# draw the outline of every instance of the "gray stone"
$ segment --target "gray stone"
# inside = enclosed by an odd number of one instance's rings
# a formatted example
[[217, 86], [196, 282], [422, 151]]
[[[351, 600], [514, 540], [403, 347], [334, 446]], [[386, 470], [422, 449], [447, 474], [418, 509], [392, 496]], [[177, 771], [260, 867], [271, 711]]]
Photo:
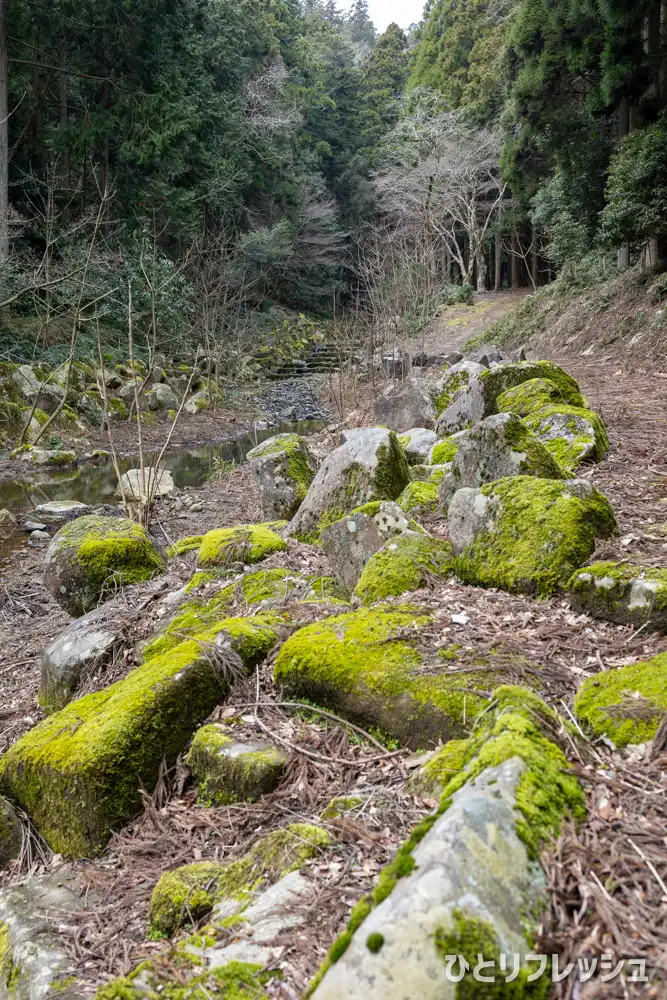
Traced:
[[63, 521], [68, 520], [74, 515], [79, 516], [86, 513], [91, 509], [90, 505], [74, 500], [53, 500], [36, 506], [35, 512], [52, 521]]
[[270, 792], [276, 787], [286, 768], [288, 759], [284, 752], [265, 740], [242, 741], [235, 737], [233, 728], [215, 724], [209, 724], [199, 729], [195, 735], [186, 759], [198, 790], [198, 800], [205, 805], [225, 805], [235, 802], [253, 802]]
[[12, 528], [17, 523], [15, 515], [8, 509], [4, 508], [0, 510], [0, 529]]
[[135, 401], [135, 386], [139, 392], [142, 383], [140, 379], [133, 379], [126, 382], [116, 391], [118, 396], [128, 407]]
[[315, 461], [304, 439], [296, 434], [280, 434], [269, 438], [248, 452], [246, 458], [257, 481], [262, 497], [264, 514], [269, 520], [278, 519], [289, 519], [295, 514], [306, 495], [315, 475]]
[[387, 377], [401, 379], [409, 375], [411, 367], [410, 355], [405, 352], [395, 349], [390, 353], [382, 356], [380, 360], [381, 367]]
[[431, 450], [437, 439], [434, 431], [423, 427], [416, 427], [407, 431], [400, 436], [400, 441], [405, 450], [406, 456], [410, 465], [423, 464], [427, 462]]
[[40, 530], [33, 530], [27, 543], [33, 547], [40, 547], [49, 541], [50, 537], [47, 531]]
[[[5, 798], [0, 795], [0, 867], [6, 867], [8, 863], [20, 856], [23, 843], [23, 830], [22, 825], [12, 804]], [[0, 961], [0, 969], [2, 964]]]
[[165, 380], [165, 374], [164, 370], [156, 365], [151, 371], [151, 382], [155, 384], [162, 384]]
[[[448, 808], [414, 849], [415, 870], [398, 880], [390, 895], [375, 907], [357, 930], [344, 954], [330, 967], [313, 995], [313, 1000], [405, 1000], [454, 1000], [461, 996], [460, 985], [447, 975], [447, 960], [436, 944], [436, 935], [453, 933], [457, 916], [462, 915], [488, 923], [496, 934], [500, 953], [523, 956], [533, 951], [524, 929], [526, 913], [540, 912], [546, 903], [545, 883], [539, 869], [529, 860], [525, 846], [516, 831], [517, 787], [526, 765], [518, 758], [513, 758], [496, 767], [492, 767], [455, 793]], [[377, 935], [382, 947], [372, 951], [367, 945], [371, 935]], [[475, 983], [469, 970], [470, 986]]]
[[458, 351], [453, 351], [443, 356], [442, 360], [444, 364], [450, 367], [464, 360], [463, 355]]
[[58, 467], [76, 464], [77, 458], [75, 452], [66, 450], [45, 449], [32, 446], [12, 454], [22, 461], [41, 466], [51, 466]]
[[31, 518], [26, 518], [22, 523], [22, 527], [25, 532], [30, 533], [36, 531], [46, 531], [46, 525], [38, 521]]
[[320, 467], [298, 511], [286, 529], [286, 534], [312, 540], [317, 538], [322, 528], [339, 519], [341, 515], [371, 500], [392, 500], [398, 497], [410, 480], [408, 461], [394, 433], [384, 428], [366, 427], [327, 456]]
[[410, 378], [403, 382], [399, 382], [389, 386], [375, 400], [373, 409], [375, 422], [400, 433], [414, 427], [434, 428], [436, 419], [436, 410], [429, 391], [420, 381]]
[[168, 410], [170, 409], [177, 410], [179, 406], [179, 399], [175, 392], [166, 384], [154, 384], [149, 387], [147, 398], [149, 409], [154, 410], [163, 409]]
[[30, 365], [25, 364], [17, 367], [12, 373], [11, 380], [16, 390], [25, 398], [31, 399], [35, 397], [43, 381], [38, 378], [33, 369]]
[[458, 449], [452, 461], [450, 471], [444, 476], [439, 489], [439, 500], [441, 508], [445, 510], [456, 490], [462, 487], [475, 487], [505, 477], [523, 475], [552, 479], [564, 479], [566, 475], [542, 442], [535, 436], [518, 416], [512, 413], [500, 413], [489, 416], [458, 436]]
[[506, 360], [501, 348], [494, 344], [485, 344], [467, 355], [468, 360], [474, 361], [488, 367], [490, 363], [498, 363]]
[[71, 872], [33, 876], [0, 891], [0, 925], [7, 928], [7, 952], [2, 964], [0, 987], [0, 1000], [46, 1000], [55, 996], [68, 1000], [78, 1000], [86, 995], [72, 976], [72, 964], [55, 929], [61, 924], [67, 923], [75, 913], [92, 903], [90, 896], [84, 898], [75, 876]]
[[211, 397], [207, 390], [201, 390], [192, 394], [184, 405], [184, 409], [188, 414], [195, 415], [200, 412], [211, 409]]
[[[171, 473], [163, 467], [158, 470], [148, 468], [144, 470], [143, 493], [150, 495], [154, 498], [166, 495], [176, 489]], [[124, 490], [126, 498], [135, 501], [140, 501], [142, 497], [141, 473], [139, 469], [132, 469], [121, 475], [121, 480], [115, 491], [115, 496], [122, 497]]]
[[114, 620], [113, 602], [109, 602], [70, 623], [60, 635], [47, 646], [42, 653], [39, 701], [42, 706], [50, 711], [63, 707], [74, 695], [86, 670], [108, 661], [122, 637], [121, 625]]
[[380, 503], [377, 513], [352, 513], [340, 519], [322, 531], [320, 542], [335, 576], [338, 581], [349, 590], [354, 589], [365, 566], [371, 557], [382, 548], [390, 538], [409, 530], [411, 525], [410, 519], [395, 502], [388, 501]]

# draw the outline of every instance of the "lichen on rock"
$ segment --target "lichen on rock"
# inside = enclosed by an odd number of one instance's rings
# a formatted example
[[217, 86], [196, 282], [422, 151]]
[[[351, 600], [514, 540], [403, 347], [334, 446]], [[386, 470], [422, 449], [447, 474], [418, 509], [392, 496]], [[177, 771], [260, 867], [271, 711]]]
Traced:
[[582, 566], [593, 552], [598, 539], [610, 537], [618, 528], [608, 500], [586, 480], [548, 480], [524, 475], [501, 479], [477, 489], [463, 488], [456, 492], [449, 505], [448, 525], [455, 556], [455, 572], [464, 582], [544, 596], [566, 586], [574, 570]]
[[453, 568], [453, 552], [449, 543], [422, 533], [408, 531], [385, 543], [382, 549], [373, 555], [365, 566], [354, 592], [366, 604], [392, 596], [397, 596], [424, 587], [432, 577], [444, 577]]
[[117, 588], [146, 581], [164, 569], [164, 560], [143, 528], [136, 522], [121, 518], [85, 515], [64, 525], [52, 539], [45, 556], [44, 584], [53, 597], [72, 615], [79, 616], [93, 609], [102, 598], [112, 596]]
[[287, 433], [273, 436], [249, 451], [246, 458], [257, 481], [260, 489], [265, 516], [272, 518], [290, 518], [295, 514], [306, 495], [315, 475], [315, 461], [304, 439], [297, 434]]
[[248, 901], [263, 885], [297, 869], [331, 843], [331, 836], [320, 826], [302, 823], [293, 823], [284, 828], [275, 830], [263, 837], [240, 859], [230, 862], [195, 862], [167, 873], [160, 878], [152, 894], [149, 912], [150, 925], [155, 930], [169, 935], [185, 923], [193, 923], [210, 913], [216, 903], [227, 898], [242, 902]]
[[450, 673], [441, 658], [419, 645], [419, 629], [431, 619], [417, 607], [404, 604], [373, 607], [331, 617], [298, 630], [284, 643], [276, 660], [274, 678], [290, 695], [303, 696], [330, 707], [344, 716], [363, 725], [375, 726], [412, 747], [425, 747], [465, 735], [467, 726], [485, 705], [485, 698], [477, 692], [488, 687], [494, 676], [485, 659], [479, 662], [482, 673], [476, 672], [474, 659], [469, 669]]
[[652, 739], [667, 709], [667, 654], [662, 653], [650, 660], [611, 670], [602, 671], [586, 679], [580, 687], [575, 700], [575, 712], [580, 721], [597, 736], [605, 736], [612, 740], [616, 746], [622, 747], [630, 743], [643, 743]]
[[600, 462], [606, 455], [609, 449], [609, 442], [605, 426], [600, 415], [591, 410], [562, 404], [552, 404], [534, 412], [526, 418], [526, 423], [560, 464], [571, 472], [576, 470], [585, 461]]

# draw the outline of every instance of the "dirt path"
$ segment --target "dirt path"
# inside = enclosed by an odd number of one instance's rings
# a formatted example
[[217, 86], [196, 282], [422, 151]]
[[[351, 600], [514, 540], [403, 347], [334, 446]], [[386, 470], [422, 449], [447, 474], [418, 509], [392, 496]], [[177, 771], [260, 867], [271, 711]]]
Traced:
[[472, 304], [445, 307], [437, 318], [428, 325], [420, 336], [404, 342], [402, 346], [411, 353], [417, 353], [422, 350], [428, 354], [443, 354], [458, 350], [467, 340], [480, 334], [518, 304], [527, 293], [527, 289], [514, 292], [487, 293], [475, 296]]

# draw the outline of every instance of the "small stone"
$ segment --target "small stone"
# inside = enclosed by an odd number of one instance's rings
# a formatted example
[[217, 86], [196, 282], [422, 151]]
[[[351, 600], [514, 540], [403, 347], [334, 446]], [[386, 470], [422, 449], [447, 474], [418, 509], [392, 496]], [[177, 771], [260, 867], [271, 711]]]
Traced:
[[55, 521], [63, 520], [69, 520], [71, 515], [82, 515], [91, 509], [90, 505], [74, 500], [53, 500], [36, 506], [35, 511], [36, 513]]
[[37, 531], [42, 532], [46, 530], [46, 525], [38, 521], [28, 518], [23, 522], [22, 526], [24, 531], [31, 533]]
[[47, 531], [35, 530], [31, 534], [29, 540], [29, 544], [33, 546], [39, 547], [50, 540], [50, 536]]
[[38, 701], [48, 712], [61, 708], [70, 700], [77, 689], [84, 671], [94, 665], [102, 665], [108, 661], [122, 634], [120, 626], [114, 623], [115, 606], [107, 604], [75, 620], [54, 640], [43, 650], [41, 665], [41, 681]]
[[198, 802], [207, 805], [223, 805], [243, 801], [254, 802], [276, 787], [288, 763], [288, 758], [282, 751], [264, 740], [240, 741], [235, 738], [233, 728], [212, 724], [203, 727], [196, 733], [186, 760], [198, 789]]
[[154, 499], [166, 495], [176, 488], [171, 474], [164, 466], [158, 470], [148, 468], [144, 470], [143, 485], [142, 491], [141, 469], [133, 469], [129, 470], [121, 476], [122, 490], [120, 483], [116, 489], [115, 496], [122, 497], [124, 491], [127, 499], [141, 502], [142, 496], [150, 496]]

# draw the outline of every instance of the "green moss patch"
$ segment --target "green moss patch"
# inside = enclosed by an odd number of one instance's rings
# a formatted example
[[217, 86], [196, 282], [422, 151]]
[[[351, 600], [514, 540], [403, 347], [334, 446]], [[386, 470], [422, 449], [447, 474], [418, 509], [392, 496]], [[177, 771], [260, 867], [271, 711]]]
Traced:
[[586, 402], [582, 394], [572, 391], [567, 391], [565, 397], [556, 382], [548, 378], [532, 378], [500, 394], [497, 399], [496, 404], [499, 412], [512, 412], [521, 417], [525, 417], [547, 406], [555, 404], [566, 404], [586, 408]]
[[200, 546], [198, 561], [198, 567], [223, 566], [236, 562], [247, 563], [255, 563], [276, 552], [285, 551], [286, 542], [266, 524], [258, 524], [211, 530], [205, 535]]
[[631, 743], [643, 743], [652, 739], [667, 709], [667, 654], [663, 653], [650, 660], [613, 670], [603, 671], [585, 680], [575, 698], [575, 711], [579, 720], [597, 736], [608, 736], [618, 748]]
[[563, 404], [551, 404], [534, 412], [526, 418], [526, 423], [541, 441], [563, 468], [574, 471], [585, 461], [602, 461], [610, 447], [605, 425], [600, 415], [591, 410]]
[[204, 535], [188, 536], [178, 540], [166, 550], [168, 558], [179, 556], [191, 551], [195, 551], [199, 549], [204, 537]]
[[229, 899], [242, 903], [250, 902], [254, 894], [264, 886], [299, 868], [331, 843], [330, 835], [320, 827], [308, 824], [296, 823], [274, 831], [262, 838], [239, 860], [231, 862], [196, 862], [167, 873], [160, 878], [152, 895], [149, 912], [151, 928], [169, 936], [184, 923], [193, 923], [210, 913], [217, 901]]
[[406, 532], [391, 539], [376, 553], [369, 560], [364, 568], [354, 593], [366, 604], [391, 596], [397, 596], [424, 586], [434, 577], [443, 577], [453, 568], [453, 552], [450, 544], [422, 533]]
[[409, 784], [411, 792], [427, 796], [439, 798], [446, 786], [464, 767], [469, 749], [469, 740], [452, 740], [448, 742], [411, 776]]
[[425, 512], [435, 512], [438, 508], [438, 487], [436, 483], [415, 481], [409, 484], [401, 494], [397, 500], [398, 504], [404, 512], [408, 513], [412, 510], [419, 509]]
[[[479, 530], [472, 541], [455, 558], [455, 570], [463, 582], [544, 596], [566, 585], [573, 571], [581, 566], [591, 555], [598, 539], [608, 537], [616, 531], [615, 516], [606, 498], [586, 482], [546, 480], [524, 475], [499, 480], [481, 487], [479, 493], [487, 502], [486, 513], [488, 530]], [[450, 522], [452, 517], [455, 500], [450, 507]]]
[[454, 458], [458, 450], [459, 444], [459, 440], [453, 437], [449, 437], [439, 441], [433, 446], [429, 455], [429, 462], [434, 465], [450, 463]]
[[227, 692], [230, 681], [211, 651], [214, 637], [223, 630], [247, 667], [257, 663], [276, 640], [276, 634], [262, 622], [254, 624], [252, 619], [228, 619], [148, 661], [111, 686], [77, 700], [42, 721], [9, 749], [0, 763], [0, 787], [26, 810], [53, 851], [74, 856], [90, 856], [100, 852], [112, 832], [140, 808], [140, 787], [153, 789], [162, 759], [172, 765], [192, 735]]
[[268, 995], [264, 987], [274, 974], [263, 970], [261, 966], [234, 961], [222, 966], [203, 971], [194, 959], [180, 951], [166, 962], [158, 959], [142, 962], [129, 976], [116, 979], [98, 989], [95, 1000], [260, 1000]]
[[137, 523], [127, 519], [87, 515], [70, 522], [62, 527], [50, 543], [45, 559], [44, 583], [56, 600], [72, 614], [78, 616], [92, 610], [104, 595], [110, 595], [116, 587], [144, 582], [164, 570], [164, 561], [144, 529]]
[[284, 643], [275, 663], [275, 679], [287, 692], [331, 707], [346, 717], [363, 725], [374, 725], [412, 747], [424, 747], [464, 735], [467, 727], [487, 703], [477, 692], [493, 683], [493, 673], [476, 671], [474, 664], [468, 670], [451, 674], [441, 660], [419, 649], [418, 628], [430, 621], [429, 616], [409, 604], [366, 609], [329, 618], [300, 629]]

